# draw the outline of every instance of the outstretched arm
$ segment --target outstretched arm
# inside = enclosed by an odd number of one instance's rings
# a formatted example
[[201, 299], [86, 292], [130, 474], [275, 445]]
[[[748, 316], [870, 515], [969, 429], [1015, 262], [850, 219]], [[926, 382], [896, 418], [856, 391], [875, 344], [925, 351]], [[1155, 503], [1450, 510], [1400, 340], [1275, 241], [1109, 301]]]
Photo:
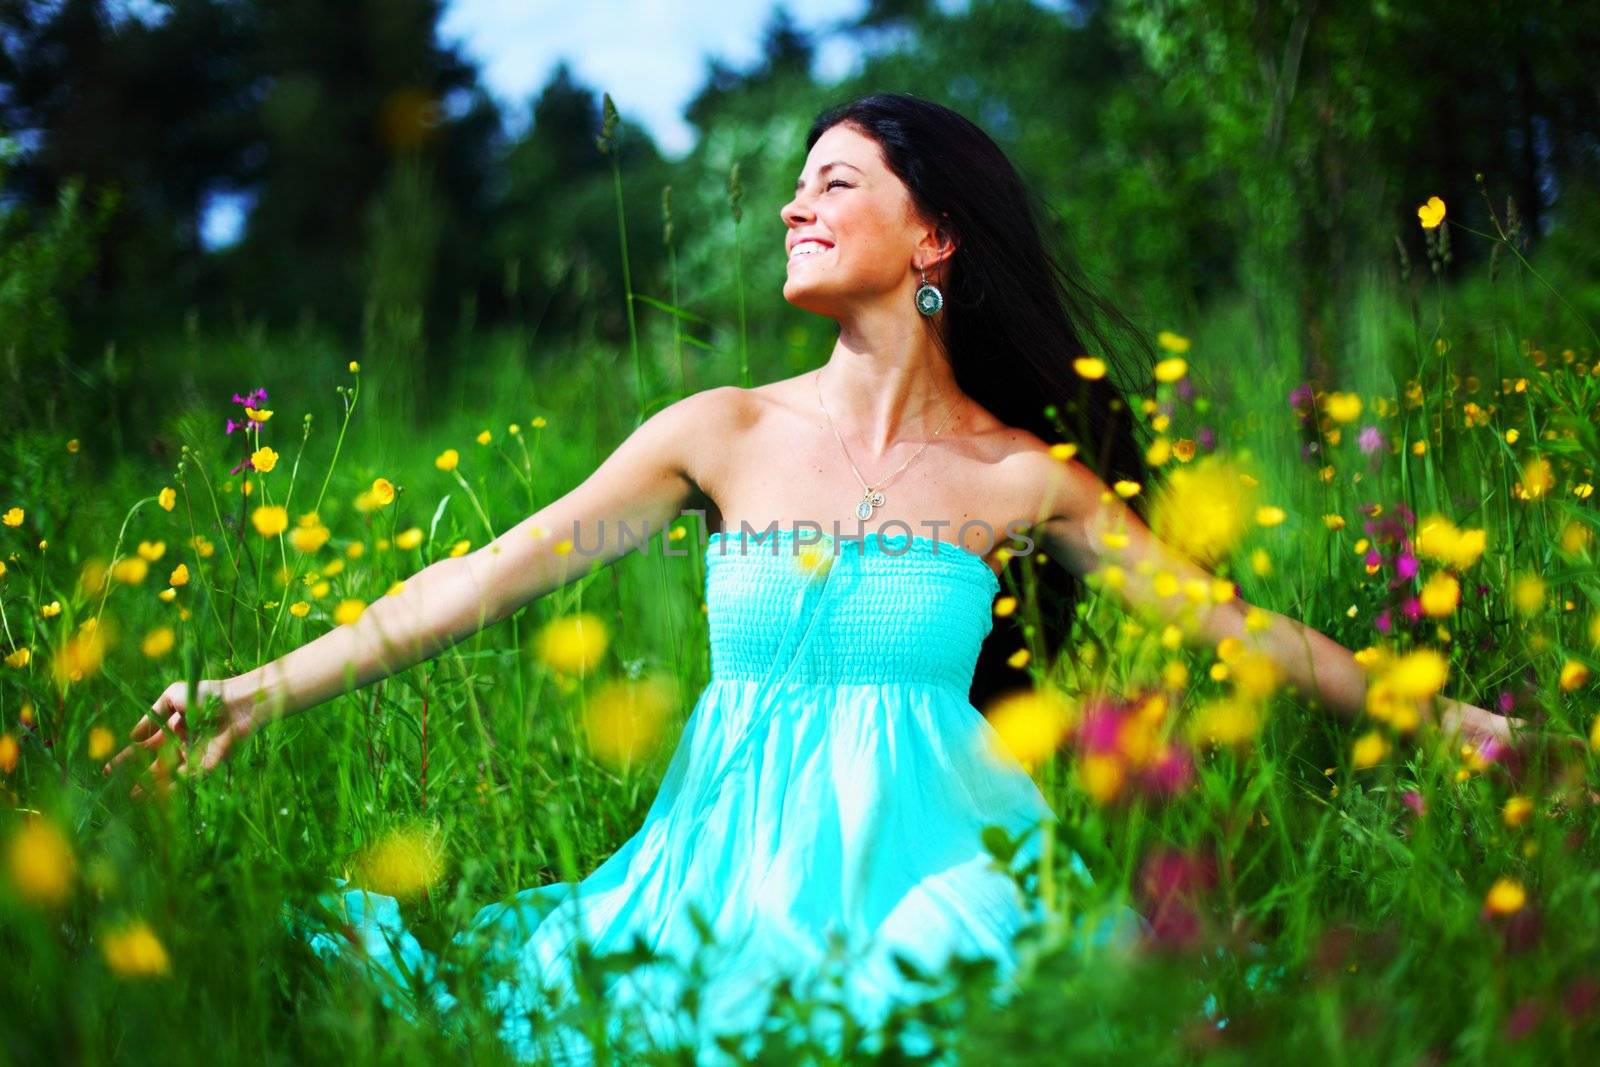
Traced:
[[[660, 533], [700, 492], [695, 478], [705, 462], [703, 442], [714, 442], [734, 400], [727, 387], [691, 395], [661, 410], [638, 427], [581, 484], [473, 553], [439, 560], [406, 579], [399, 591], [376, 600], [355, 622], [338, 627], [257, 668], [219, 682], [202, 682], [201, 697], [216, 695], [223, 707], [222, 726], [206, 747], [200, 768], [211, 769], [237, 741], [268, 721], [290, 715], [423, 661], [583, 574], [611, 563], [637, 544], [620, 536], [623, 525], [639, 540]], [[169, 732], [188, 742], [184, 685], [170, 686], [132, 733], [133, 741], [112, 763], [163, 744]]]
[[[1046, 552], [1079, 575], [1098, 573], [1125, 609], [1181, 625], [1191, 640], [1213, 646], [1232, 636], [1266, 654], [1283, 672], [1286, 681], [1311, 700], [1345, 718], [1356, 719], [1366, 711], [1367, 673], [1349, 649], [1313, 628], [1271, 610], [1256, 607], [1235, 596], [1219, 600], [1212, 593], [1219, 579], [1165, 544], [1089, 468], [1075, 461], [1063, 463], [1045, 454], [1035, 454], [1036, 473], [1043, 485], [1040, 526]], [[1442, 730], [1474, 742], [1509, 739], [1516, 721], [1440, 695], [1436, 714]]]

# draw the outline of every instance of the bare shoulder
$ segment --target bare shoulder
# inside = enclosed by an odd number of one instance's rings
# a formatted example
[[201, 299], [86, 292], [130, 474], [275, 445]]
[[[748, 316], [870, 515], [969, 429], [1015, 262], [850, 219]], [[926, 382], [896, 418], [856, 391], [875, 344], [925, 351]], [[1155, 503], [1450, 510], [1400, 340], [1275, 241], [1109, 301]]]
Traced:
[[1045, 521], [1077, 518], [1091, 511], [1106, 487], [1089, 467], [1026, 429], [999, 423], [999, 428], [988, 434], [996, 476], [1018, 500], [1025, 501], [1028, 511]]

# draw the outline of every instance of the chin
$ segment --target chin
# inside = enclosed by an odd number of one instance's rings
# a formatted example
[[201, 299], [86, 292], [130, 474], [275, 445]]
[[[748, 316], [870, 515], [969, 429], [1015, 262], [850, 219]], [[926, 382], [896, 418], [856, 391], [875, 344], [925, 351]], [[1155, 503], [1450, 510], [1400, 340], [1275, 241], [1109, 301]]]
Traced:
[[799, 284], [792, 281], [785, 284], [782, 291], [785, 300], [797, 308], [828, 317], [834, 317], [836, 302], [828, 294], [818, 291], [818, 286]]

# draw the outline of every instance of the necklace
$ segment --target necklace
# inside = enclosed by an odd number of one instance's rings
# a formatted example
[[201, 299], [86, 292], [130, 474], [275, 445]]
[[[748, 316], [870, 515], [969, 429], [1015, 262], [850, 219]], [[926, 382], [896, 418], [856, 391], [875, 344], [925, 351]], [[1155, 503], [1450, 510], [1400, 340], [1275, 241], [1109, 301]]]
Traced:
[[819, 404], [843, 453], [863, 487], [863, 496], [854, 509], [858, 518], [864, 521], [871, 518], [875, 509], [883, 506], [886, 500], [880, 488], [901, 472], [925, 450], [947, 425], [955, 408], [952, 402], [943, 421], [930, 438], [919, 450], [892, 472], [872, 485], [865, 480], [849, 455], [848, 451], [822, 399], [819, 370], [814, 379]]

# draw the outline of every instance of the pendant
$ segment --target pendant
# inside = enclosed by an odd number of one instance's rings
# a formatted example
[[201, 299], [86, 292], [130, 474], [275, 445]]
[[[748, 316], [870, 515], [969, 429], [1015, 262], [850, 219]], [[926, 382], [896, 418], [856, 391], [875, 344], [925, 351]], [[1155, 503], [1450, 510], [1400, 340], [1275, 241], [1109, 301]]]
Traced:
[[859, 519], [864, 520], [870, 519], [875, 508], [883, 506], [885, 498], [881, 491], [868, 491], [856, 507], [856, 513]]

